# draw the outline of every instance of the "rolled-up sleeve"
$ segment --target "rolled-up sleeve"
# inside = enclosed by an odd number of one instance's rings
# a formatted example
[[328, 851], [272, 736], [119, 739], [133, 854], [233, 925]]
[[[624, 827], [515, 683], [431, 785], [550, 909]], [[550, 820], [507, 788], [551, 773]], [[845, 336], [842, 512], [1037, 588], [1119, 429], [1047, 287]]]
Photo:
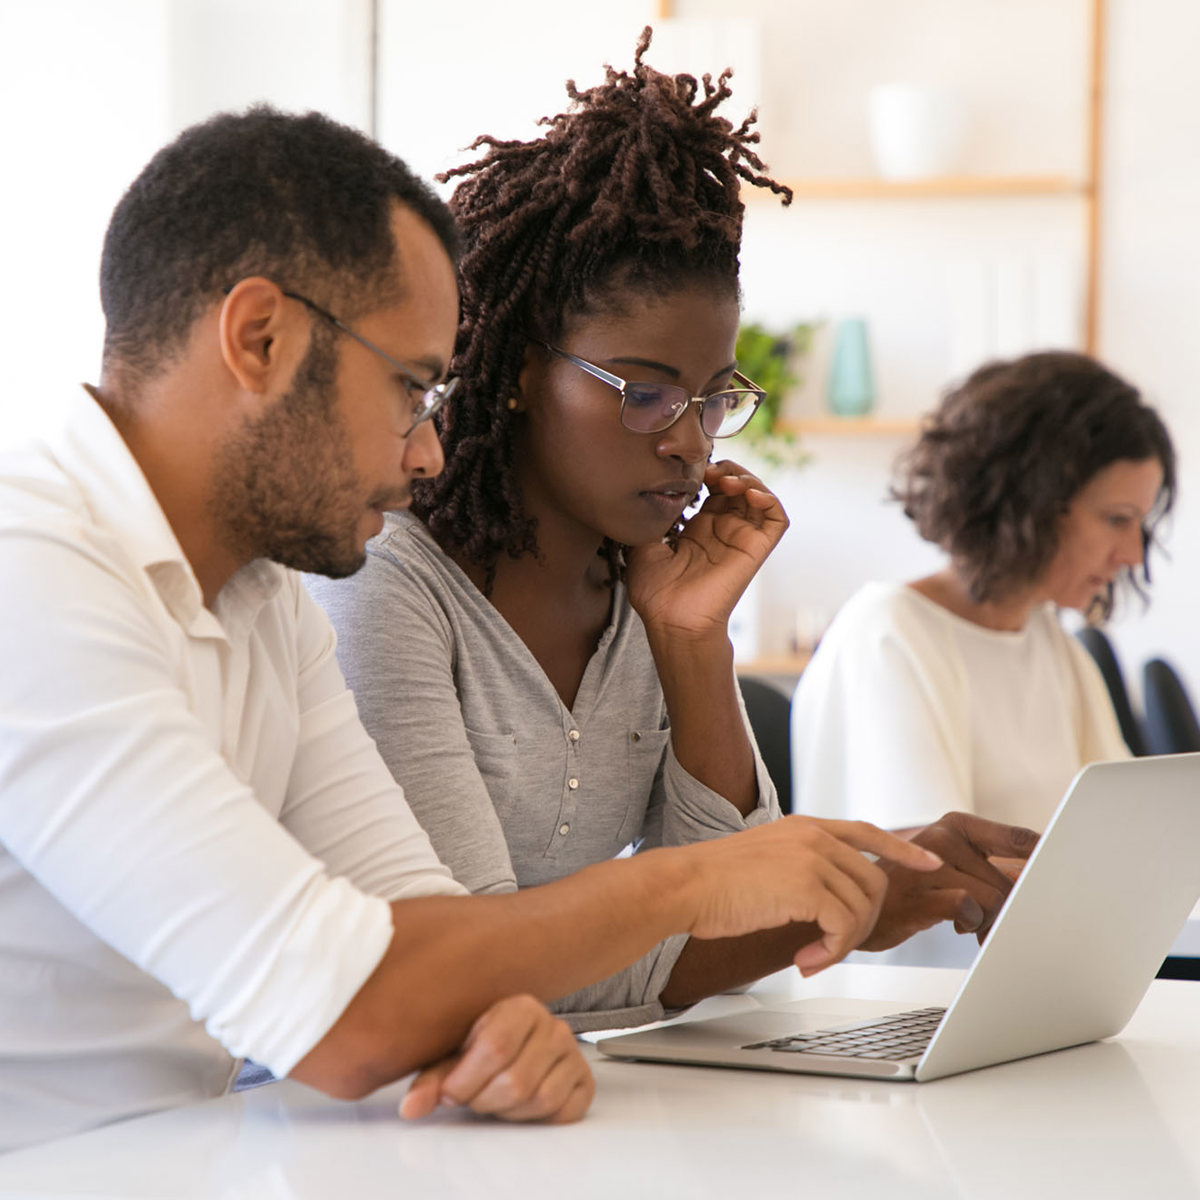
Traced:
[[[379, 962], [391, 937], [390, 906], [339, 874], [337, 838], [312, 836], [307, 846], [267, 810], [222, 754], [179, 683], [183, 664], [149, 584], [117, 569], [69, 529], [0, 529], [6, 576], [21, 583], [0, 590], [0, 837], [4, 850], [91, 933], [169, 989], [230, 1053], [252, 1057], [283, 1076], [327, 1031]], [[350, 698], [338, 699], [335, 677], [325, 677], [328, 697], [305, 713], [308, 748], [293, 769], [293, 817], [306, 839], [319, 824], [332, 831], [332, 815], [350, 784], [372, 777], [381, 798], [387, 790], [386, 773], [366, 737], [314, 787], [308, 754], [355, 724]], [[419, 835], [409, 867], [408, 882], [428, 890], [457, 890]], [[346, 852], [352, 866], [363, 854]]]
[[727, 799], [692, 776], [679, 762], [669, 742], [648, 811], [643, 845], [648, 849], [658, 845], [684, 845], [723, 836], [779, 819], [782, 814], [776, 789], [756, 744], [739, 689], [737, 698], [754, 757], [755, 780], [758, 798], [755, 806], [744, 816]]

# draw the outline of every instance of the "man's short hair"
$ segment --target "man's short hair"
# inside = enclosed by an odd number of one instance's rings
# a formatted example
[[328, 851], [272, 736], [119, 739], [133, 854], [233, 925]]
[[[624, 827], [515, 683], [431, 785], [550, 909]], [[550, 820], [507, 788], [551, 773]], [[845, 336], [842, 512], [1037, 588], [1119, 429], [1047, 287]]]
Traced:
[[140, 382], [158, 373], [178, 353], [202, 311], [241, 278], [259, 274], [316, 299], [349, 319], [394, 301], [402, 292], [390, 220], [396, 201], [417, 212], [435, 232], [452, 260], [457, 260], [458, 240], [453, 219], [439, 197], [401, 161], [362, 133], [314, 112], [296, 116], [258, 105], [241, 114], [221, 114], [188, 129], [154, 156], [116, 206], [106, 235], [101, 262], [101, 298], [107, 324], [103, 366]]

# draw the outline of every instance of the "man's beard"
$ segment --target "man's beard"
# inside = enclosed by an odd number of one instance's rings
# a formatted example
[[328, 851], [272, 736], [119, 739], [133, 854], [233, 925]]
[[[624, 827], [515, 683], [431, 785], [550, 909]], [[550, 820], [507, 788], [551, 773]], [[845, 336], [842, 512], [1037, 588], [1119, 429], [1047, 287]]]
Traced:
[[335, 336], [315, 328], [309, 349], [295, 375], [291, 389], [260, 415], [250, 419], [220, 447], [215, 457], [211, 506], [220, 538], [244, 561], [262, 557], [298, 570], [341, 578], [355, 573], [366, 559], [358, 540], [358, 525], [372, 500], [363, 495], [355, 471], [349, 435], [337, 409]]

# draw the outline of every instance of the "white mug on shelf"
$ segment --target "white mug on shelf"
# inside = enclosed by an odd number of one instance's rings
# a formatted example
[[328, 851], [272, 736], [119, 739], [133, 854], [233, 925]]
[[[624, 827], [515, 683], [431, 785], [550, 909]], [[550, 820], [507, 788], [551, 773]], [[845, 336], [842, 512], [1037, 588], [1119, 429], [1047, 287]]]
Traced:
[[885, 179], [912, 180], [952, 174], [958, 166], [965, 140], [966, 116], [962, 96], [951, 89], [933, 85], [896, 83], [876, 86], [869, 94], [868, 103], [870, 141], [877, 170]]

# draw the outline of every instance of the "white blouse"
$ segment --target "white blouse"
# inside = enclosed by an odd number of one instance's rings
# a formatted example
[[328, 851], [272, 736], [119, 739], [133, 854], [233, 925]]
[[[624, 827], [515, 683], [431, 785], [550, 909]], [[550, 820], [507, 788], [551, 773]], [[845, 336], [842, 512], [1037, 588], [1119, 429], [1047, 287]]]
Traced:
[[873, 583], [860, 590], [840, 611], [801, 678], [792, 704], [792, 738], [795, 812], [869, 820], [889, 829], [927, 824], [953, 809], [1042, 830], [1075, 774], [1089, 761], [1129, 757], [1101, 673], [1082, 646], [1061, 628], [1052, 605], [1035, 610], [1023, 631], [992, 631], [956, 615], [907, 586]]

